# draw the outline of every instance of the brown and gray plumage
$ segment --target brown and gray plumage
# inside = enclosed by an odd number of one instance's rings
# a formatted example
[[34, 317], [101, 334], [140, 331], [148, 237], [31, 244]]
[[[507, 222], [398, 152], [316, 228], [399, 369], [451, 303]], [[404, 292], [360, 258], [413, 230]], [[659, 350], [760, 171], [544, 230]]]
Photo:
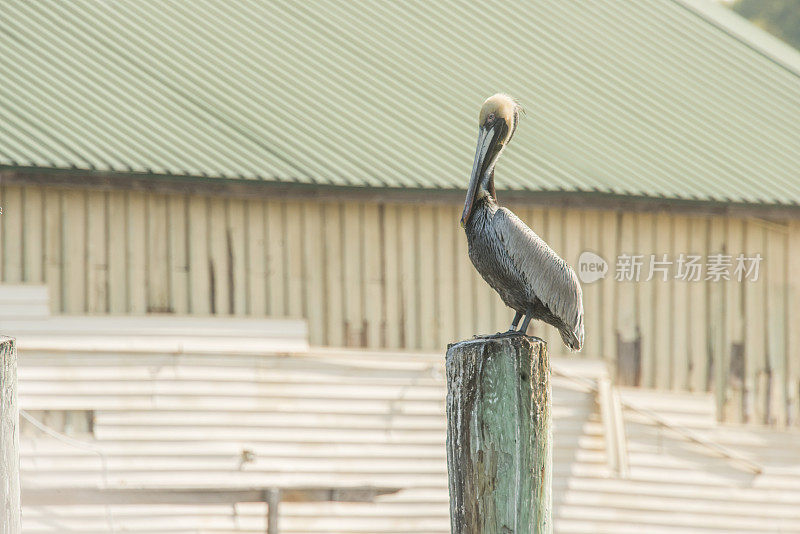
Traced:
[[494, 185], [494, 167], [499, 156], [511, 140], [519, 121], [520, 106], [507, 95], [497, 94], [486, 100], [480, 111], [478, 143], [461, 223], [466, 232], [470, 259], [485, 281], [498, 293], [505, 304], [516, 311], [509, 333], [515, 331], [521, 319], [526, 316], [519, 331], [525, 333], [531, 319], [541, 320], [557, 328], [565, 344], [572, 350], [581, 350], [584, 340], [582, 291], [574, 270], [533, 231], [508, 209], [498, 205]]

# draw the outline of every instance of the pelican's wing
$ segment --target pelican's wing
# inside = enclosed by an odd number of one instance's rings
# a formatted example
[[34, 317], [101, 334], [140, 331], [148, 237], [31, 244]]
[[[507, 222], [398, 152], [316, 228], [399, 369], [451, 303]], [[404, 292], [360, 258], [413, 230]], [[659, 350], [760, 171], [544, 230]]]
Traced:
[[512, 212], [505, 208], [499, 208], [493, 218], [492, 224], [506, 251], [514, 267], [520, 272], [535, 295], [551, 312], [562, 320], [569, 328], [571, 332], [561, 332], [564, 342], [574, 350], [580, 350], [584, 340], [582, 290], [576, 275], [572, 268], [561, 258], [532, 230]]

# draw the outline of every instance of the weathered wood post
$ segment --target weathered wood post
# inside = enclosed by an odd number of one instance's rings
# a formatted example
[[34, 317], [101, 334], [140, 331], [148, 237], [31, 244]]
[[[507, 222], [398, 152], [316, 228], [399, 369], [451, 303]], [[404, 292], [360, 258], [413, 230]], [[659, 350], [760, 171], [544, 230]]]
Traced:
[[15, 343], [13, 339], [0, 336], [0, 534], [17, 534], [21, 532], [20, 521], [20, 497], [18, 443], [19, 441], [17, 391], [17, 360]]
[[281, 497], [281, 491], [277, 488], [272, 488], [266, 491], [266, 500], [268, 508], [267, 525], [267, 534], [279, 534], [279, 508]]
[[446, 362], [447, 385], [447, 441], [451, 528], [452, 534], [539, 534], [552, 532], [551, 507], [551, 476], [552, 452], [550, 366], [546, 345], [541, 339], [519, 335], [500, 337], [484, 337], [452, 344], [448, 348]]

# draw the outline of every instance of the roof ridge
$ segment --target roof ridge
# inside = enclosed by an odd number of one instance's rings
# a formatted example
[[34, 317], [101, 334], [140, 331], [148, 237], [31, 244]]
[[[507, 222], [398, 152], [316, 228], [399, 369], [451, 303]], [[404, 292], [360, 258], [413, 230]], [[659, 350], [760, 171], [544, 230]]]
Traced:
[[794, 75], [800, 78], [800, 51], [756, 25], [729, 8], [724, 7], [708, 0], [671, 0], [719, 29]]

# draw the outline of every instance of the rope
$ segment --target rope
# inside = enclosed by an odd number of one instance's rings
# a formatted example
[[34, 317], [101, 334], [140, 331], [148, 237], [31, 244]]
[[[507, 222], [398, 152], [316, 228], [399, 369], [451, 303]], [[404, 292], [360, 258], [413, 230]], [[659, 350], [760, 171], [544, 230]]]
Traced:
[[[630, 403], [620, 399], [620, 405], [624, 408], [637, 413], [649, 419], [657, 425], [672, 431], [684, 438], [714, 452], [733, 463], [738, 463], [741, 467], [755, 475], [763, 474], [764, 469], [761, 465], [730, 449], [712, 440], [698, 434], [687, 427], [669, 422], [653, 411], [637, 407]], [[562, 370], [552, 369], [554, 374], [573, 381], [587, 388], [591, 391], [597, 393], [599, 389], [592, 379], [571, 374]]]
[[[31, 415], [25, 410], [18, 411], [22, 417], [39, 430], [48, 435], [70, 446], [88, 451], [96, 454], [100, 457], [102, 470], [102, 489], [108, 488], [108, 464], [106, 455], [101, 449], [87, 442], [75, 439], [60, 432], [46, 425]], [[113, 513], [109, 505], [105, 505], [106, 513], [106, 517], [112, 534], [116, 533]]]

